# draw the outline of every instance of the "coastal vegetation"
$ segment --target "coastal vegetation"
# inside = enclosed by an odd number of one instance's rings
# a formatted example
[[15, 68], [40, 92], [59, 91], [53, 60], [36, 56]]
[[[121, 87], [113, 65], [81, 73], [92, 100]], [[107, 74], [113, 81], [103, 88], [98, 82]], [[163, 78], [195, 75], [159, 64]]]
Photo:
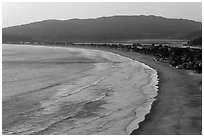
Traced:
[[187, 45], [192, 46], [202, 46], [202, 37], [200, 36], [201, 37], [197, 37], [189, 41], [188, 41]]
[[160, 61], [165, 63], [169, 63], [172, 67], [176, 67], [178, 69], [185, 69], [192, 70], [199, 73], [202, 73], [202, 49], [193, 48], [187, 47], [186, 48], [180, 47], [174, 47], [163, 45], [154, 45], [156, 44], [148, 45], [142, 45], [138, 43], [133, 43], [132, 45], [112, 44], [80, 44], [78, 45], [89, 46], [99, 47], [114, 48], [118, 50], [123, 50], [132, 52], [136, 52], [140, 53], [153, 55], [155, 61]]

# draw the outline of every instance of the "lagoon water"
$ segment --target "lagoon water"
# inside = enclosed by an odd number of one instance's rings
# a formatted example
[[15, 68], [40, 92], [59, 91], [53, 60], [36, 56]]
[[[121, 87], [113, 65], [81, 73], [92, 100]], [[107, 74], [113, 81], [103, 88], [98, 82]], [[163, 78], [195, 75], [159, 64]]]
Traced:
[[151, 106], [157, 93], [157, 72], [153, 69], [139, 62], [112, 53], [101, 51], [86, 49], [54, 47], [32, 46], [10, 45], [3, 45], [2, 60], [2, 130], [3, 134], [54, 134], [107, 134], [130, 134], [133, 130], [139, 128], [138, 123], [144, 120], [144, 116], [150, 112]]

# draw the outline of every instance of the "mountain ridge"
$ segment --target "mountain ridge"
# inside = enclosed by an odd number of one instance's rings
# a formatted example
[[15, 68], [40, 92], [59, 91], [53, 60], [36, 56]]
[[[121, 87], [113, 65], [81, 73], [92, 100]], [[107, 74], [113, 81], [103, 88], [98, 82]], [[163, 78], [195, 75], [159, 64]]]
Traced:
[[190, 39], [187, 37], [191, 37], [191, 34], [201, 35], [202, 31], [202, 23], [196, 21], [185, 19], [180, 19], [166, 18], [161, 16], [147, 15], [136, 15], [132, 16], [120, 15], [115, 16], [101, 17], [96, 18], [80, 19], [75, 18], [67, 20], [60, 20], [52, 19], [35, 22], [30, 23], [21, 25], [6, 27], [2, 29], [2, 38], [3, 42], [18, 41], [72, 41], [76, 42], [87, 41], [95, 41], [117, 39], [152, 39], [157, 38], [161, 39], [165, 38], [172, 39]]
[[183, 20], [195, 22], [202, 23], [202, 22], [189, 19], [181, 18], [169, 18], [161, 16], [151, 15], [114, 15], [112, 16], [107, 16], [88, 18], [83, 18], [85, 19], [81, 18], [77, 18], [65, 19], [55, 19], [49, 18], [51, 19], [41, 20], [32, 22], [23, 24], [14, 25], [6, 27], [3, 27], [3, 29], [17, 26], [22, 26], [31, 24], [36, 23], [42, 22], [45, 21], [62, 21], [77, 20], [88, 20], [104, 18], [119, 17], [155, 17], [167, 19], [176, 20]]

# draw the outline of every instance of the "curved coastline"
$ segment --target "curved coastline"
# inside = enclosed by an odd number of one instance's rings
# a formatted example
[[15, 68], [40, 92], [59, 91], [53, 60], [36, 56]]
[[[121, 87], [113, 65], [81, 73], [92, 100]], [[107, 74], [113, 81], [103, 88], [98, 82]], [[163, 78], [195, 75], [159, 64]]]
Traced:
[[198, 74], [192, 73], [192, 71], [173, 68], [168, 64], [161, 62], [154, 62], [153, 56], [149, 55], [113, 49], [101, 47], [81, 46], [68, 46], [75, 48], [84, 48], [100, 50], [117, 54], [133, 59], [146, 64], [157, 71], [159, 84], [158, 85], [159, 90], [158, 91], [158, 95], [155, 97], [156, 101], [154, 101], [152, 105], [151, 112], [146, 115], [144, 120], [138, 124], [140, 128], [134, 130], [130, 135], [201, 135], [202, 133], [202, 74]]
[[[149, 86], [155, 90], [150, 91], [146, 90], [145, 89], [143, 93], [150, 96], [148, 97], [150, 97], [148, 101], [143, 103], [144, 106], [145, 104], [145, 107], [141, 105], [140, 106], [140, 107], [135, 110], [136, 118], [132, 121], [126, 126], [126, 131], [129, 135], [130, 134], [135, 130], [139, 129], [139, 127], [140, 123], [144, 121], [146, 116], [147, 115], [149, 114], [150, 116], [152, 106], [154, 102], [155, 100], [156, 102], [156, 98], [155, 98], [158, 94], [158, 89], [159, 79], [157, 71], [144, 63], [138, 61], [128, 57], [126, 57], [116, 53], [107, 51], [101, 51], [99, 52], [106, 52], [110, 54], [117, 55], [117, 56], [125, 58], [131, 61], [132, 61], [142, 64], [140, 65], [148, 71], [149, 70], [153, 71], [152, 72], [148, 74], [150, 74], [150, 79], [151, 79], [147, 85], [145, 85], [146, 89]], [[100, 51], [99, 50], [95, 50], [96, 51]], [[90, 49], [93, 50], [94, 52], [94, 50], [94, 49]]]
[[[149, 92], [146, 90], [145, 89], [143, 93], [149, 96], [149, 100], [147, 101], [142, 104], [146, 106], [141, 106], [135, 110], [135, 112], [136, 116], [134, 120], [129, 123], [126, 127], [126, 133], [130, 134], [135, 130], [139, 129], [139, 127], [140, 123], [144, 121], [146, 116], [147, 115], [151, 113], [151, 109], [153, 104], [156, 99], [155, 97], [158, 95], [158, 91], [159, 79], [157, 71], [153, 68], [152, 68], [144, 63], [138, 61], [128, 57], [112, 52], [108, 51], [99, 50], [90, 48], [89, 50], [91, 50], [97, 52], [105, 52], [109, 54], [111, 54], [120, 58], [124, 58], [131, 61], [139, 63], [142, 67], [146, 69], [146, 71], [150, 70], [152, 72], [149, 72], [151, 81], [149, 81], [148, 85], [145, 85], [146, 88], [150, 87], [154, 89], [154, 90], [149, 91]], [[72, 51], [77, 51], [79, 49], [83, 50], [87, 50], [86, 48], [81, 47], [76, 49], [72, 47], [62, 47], [64, 48], [68, 48]], [[56, 48], [58, 48], [57, 46]], [[59, 48], [61, 48], [60, 46]]]
[[[112, 55], [117, 56], [120, 58], [124, 58], [131, 61], [139, 63], [142, 67], [146, 69], [146, 71], [152, 71], [147, 73], [151, 74], [150, 75], [150, 80], [146, 86], [145, 84], [145, 88], [151, 88], [155, 89], [150, 91], [146, 90], [142, 90], [144, 94], [148, 95], [149, 97], [148, 101], [144, 102], [140, 107], [135, 110], [135, 116], [136, 116], [134, 120], [129, 123], [126, 127], [126, 133], [130, 134], [135, 130], [139, 129], [139, 127], [140, 123], [144, 121], [146, 116], [147, 115], [151, 113], [151, 109], [153, 104], [156, 99], [155, 97], [158, 95], [158, 91], [159, 79], [157, 71], [144, 63], [138, 61], [131, 58], [127, 57], [124, 56], [113, 52], [98, 50], [92, 49], [87, 49], [97, 52], [105, 52]], [[78, 50], [73, 48], [67, 47], [64, 48], [68, 48], [72, 51], [76, 51]], [[88, 50], [84, 48], [83, 48], [79, 48], [77, 49]]]
[[[135, 110], [134, 109], [135, 116], [131, 116], [131, 118], [132, 120], [127, 123], [129, 124], [126, 124], [125, 129], [127, 134], [131, 134], [132, 131], [138, 128], [139, 128], [139, 123], [145, 120], [145, 115], [146, 115], [151, 112], [150, 111], [152, 106], [152, 103], [156, 100], [155, 97], [157, 96], [158, 86], [157, 88], [158, 82], [158, 78], [157, 71], [145, 64], [127, 57], [122, 56], [118, 54], [106, 51], [97, 50], [91, 49], [86, 49], [80, 48], [80, 50], [75, 48], [70, 47], [52, 47], [46, 46], [46, 48], [65, 48], [71, 50], [69, 51], [73, 51], [77, 52], [78, 51], [89, 55], [87, 56], [91, 56], [92, 53], [90, 52], [95, 52], [101, 56], [102, 57], [106, 58], [106, 55], [108, 60], [109, 56], [111, 58], [116, 58], [119, 60], [127, 62], [129, 64], [134, 67], [134, 65], [136, 65], [135, 67], [138, 67], [138, 64], [144, 71], [144, 72], [148, 74], [148, 82], [143, 86], [140, 89], [142, 93], [143, 94], [144, 94], [146, 99], [138, 106], [137, 106]], [[35, 46], [38, 47], [45, 47], [43, 46]], [[133, 72], [130, 73], [134, 73], [134, 70]], [[129, 69], [127, 68], [126, 68], [127, 70]], [[70, 93], [73, 94], [75, 93]], [[86, 51], [87, 50], [89, 51]], [[134, 92], [134, 89], [133, 90]]]
[[[173, 134], [171, 135], [182, 134], [187, 135], [194, 134], [192, 135], [198, 134], [202, 134], [202, 91], [201, 87], [202, 79], [202, 75], [189, 75], [189, 71], [183, 70], [178, 70], [171, 67], [167, 64], [159, 62], [154, 62], [152, 56], [146, 55], [142, 55], [138, 53], [133, 53], [124, 51], [120, 51], [112, 49], [101, 48], [87, 47], [79, 47], [69, 46], [75, 48], [86, 48], [94, 50], [99, 50], [112, 53], [121, 55], [129, 58], [133, 60], [137, 60], [142, 63], [146, 64], [157, 70], [157, 74], [159, 83], [157, 83], [159, 87], [159, 94], [155, 98], [157, 99], [151, 105], [151, 111], [142, 118], [146, 119], [138, 124], [140, 128], [132, 127], [128, 129], [135, 130], [130, 134], [155, 135], [164, 135], [164, 134], [168, 135]], [[62, 48], [67, 48], [66, 46]]]
[[134, 130], [131, 135], [202, 135], [202, 74], [194, 74], [194, 72], [192, 76], [192, 71], [184, 70], [179, 70], [168, 65], [168, 64], [161, 62], [154, 62], [153, 56], [137, 53], [125, 51], [115, 50], [117, 49], [103, 48], [98, 47], [96, 48], [88, 46], [83, 48], [102, 50], [115, 53], [132, 59], [137, 60], [148, 65], [157, 70], [159, 81], [158, 87], [159, 87], [158, 94], [155, 98], [157, 100], [153, 102], [151, 112], [145, 116], [145, 120], [139, 123], [139, 128]]
[[[149, 96], [149, 100], [147, 101], [142, 104], [146, 106], [141, 106], [135, 110], [137, 117], [126, 126], [126, 133], [131, 134], [133, 131], [138, 129], [140, 124], [140, 123], [144, 121], [146, 116], [147, 115], [151, 113], [151, 109], [153, 104], [156, 99], [155, 97], [158, 95], [158, 91], [159, 79], [157, 71], [153, 68], [152, 68], [144, 63], [138, 61], [128, 57], [112, 52], [108, 51], [99, 50], [90, 48], [90, 49], [87, 50], [91, 50], [97, 52], [105, 52], [112, 55], [117, 56], [120, 58], [124, 58], [131, 61], [139, 63], [142, 67], [146, 69], [146, 71], [150, 70], [151, 71], [150, 74], [149, 72], [151, 81], [146, 85], [145, 86], [146, 88], [150, 87], [154, 89], [154, 90], [149, 91], [145, 90], [144, 91], [143, 93]], [[77, 49], [86, 50], [88, 49], [84, 48], [80, 48], [82, 47], [76, 49], [72, 47], [55, 47], [58, 48], [68, 48], [72, 51], [77, 51]]]

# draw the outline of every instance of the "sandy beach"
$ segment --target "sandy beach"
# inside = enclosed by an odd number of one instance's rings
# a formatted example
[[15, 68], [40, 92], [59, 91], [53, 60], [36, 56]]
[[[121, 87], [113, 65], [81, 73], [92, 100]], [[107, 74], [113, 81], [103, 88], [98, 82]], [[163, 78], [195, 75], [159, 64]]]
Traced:
[[[157, 97], [153, 97], [157, 100], [153, 102], [153, 106], [151, 108], [151, 112], [145, 116], [145, 120], [139, 123], [139, 128], [135, 129], [138, 126], [134, 124], [134, 120], [128, 120], [129, 127], [125, 128], [128, 134], [139, 135], [198, 135], [202, 134], [202, 84], [202, 75], [193, 73], [187, 70], [179, 70], [170, 66], [169, 64], [154, 61], [153, 56], [136, 53], [105, 48], [101, 48], [87, 47], [78, 46], [76, 48], [81, 48], [99, 50], [106, 51], [121, 55], [127, 57], [131, 59], [136, 60], [149, 66], [156, 70], [159, 77], [159, 89]], [[118, 134], [118, 131], [121, 131], [121, 135], [125, 133], [117, 126], [113, 128], [115, 132], [113, 133], [111, 129], [110, 132], [103, 132], [100, 134]], [[106, 102], [98, 105], [97, 113], [101, 105], [115, 108], [115, 106], [109, 106], [107, 102], [111, 101], [112, 103], [113, 99], [108, 96], [107, 100], [102, 100]], [[96, 105], [83, 108], [82, 111], [88, 110], [91, 112], [96, 110], [97, 104]], [[125, 102], [117, 101], [126, 96], [125, 94], [121, 94], [122, 96], [115, 100], [119, 106], [123, 105]], [[131, 99], [132, 104], [130, 110], [137, 106], [133, 106], [137, 99], [137, 96], [132, 96]], [[83, 130], [78, 130], [69, 133], [71, 134], [81, 134], [86, 132], [78, 132]], [[127, 110], [122, 113], [117, 113], [117, 115], [121, 115], [117, 118], [124, 117], [122, 114], [129, 113]], [[105, 94], [101, 97], [97, 95], [97, 101], [103, 99]], [[129, 66], [124, 67], [125, 72], [128, 72]], [[107, 84], [112, 82], [110, 81], [114, 81], [115, 77], [113, 79], [107, 80]], [[137, 72], [132, 71], [130, 74], [133, 75], [137, 75]], [[75, 113], [77, 116], [82, 114], [80, 109], [80, 111]], [[135, 91], [128, 89], [119, 89], [117, 90]], [[122, 75], [121, 76], [117, 74], [118, 79], [120, 79]], [[46, 130], [45, 134], [49, 134], [49, 132]], [[39, 134], [44, 134], [44, 130], [43, 132], [39, 132]], [[89, 108], [93, 107], [93, 110], [89, 110]], [[77, 98], [79, 98], [78, 91], [77, 93]], [[80, 97], [84, 98], [84, 94]], [[98, 130], [95, 134], [99, 134]], [[25, 96], [26, 100], [29, 98]], [[106, 54], [100, 54], [106, 56]], [[64, 112], [63, 108], [61, 112]], [[110, 117], [111, 119], [116, 117]], [[69, 46], [72, 47], [76, 47], [76, 46]], [[132, 118], [131, 119], [134, 119], [134, 115]], [[131, 133], [132, 129], [134, 131]]]
[[[135, 135], [139, 134], [142, 135], [202, 135], [202, 74], [195, 74], [190, 71], [186, 70], [179, 70], [172, 67], [168, 64], [160, 62], [156, 62], [153, 60], [153, 56], [136, 53], [105, 48], [95, 48], [101, 50], [107, 51], [122, 55], [141, 62], [144, 63], [157, 70], [159, 77], [159, 92], [156, 98], [157, 99], [154, 103], [150, 113], [146, 117], [144, 121], [139, 124], [139, 129], [133, 131], [132, 134]], [[94, 47], [85, 47], [88, 48], [95, 49]]]

